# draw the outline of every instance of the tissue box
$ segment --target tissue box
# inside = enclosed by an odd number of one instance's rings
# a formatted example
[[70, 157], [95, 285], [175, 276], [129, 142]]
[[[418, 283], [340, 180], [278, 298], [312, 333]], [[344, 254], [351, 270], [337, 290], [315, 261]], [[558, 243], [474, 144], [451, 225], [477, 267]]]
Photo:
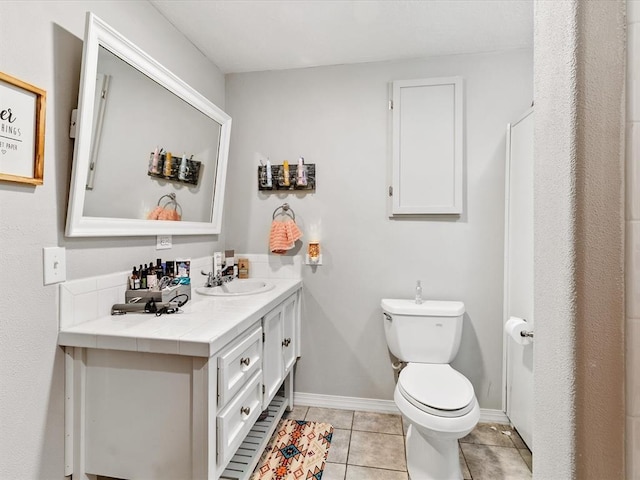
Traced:
[[127, 289], [125, 293], [125, 302], [129, 304], [133, 298], [140, 298], [139, 302], [145, 303], [152, 299], [158, 303], [165, 303], [171, 301], [176, 296], [182, 294], [186, 294], [190, 301], [191, 298], [191, 285], [173, 285], [161, 290], [163, 291], [150, 289], [141, 289], [135, 290]]

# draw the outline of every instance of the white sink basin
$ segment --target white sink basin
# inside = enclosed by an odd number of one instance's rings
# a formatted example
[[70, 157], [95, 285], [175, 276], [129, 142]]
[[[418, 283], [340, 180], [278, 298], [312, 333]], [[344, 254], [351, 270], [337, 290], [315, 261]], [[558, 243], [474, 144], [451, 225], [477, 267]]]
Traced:
[[268, 283], [261, 280], [244, 279], [242, 280], [236, 279], [232, 281], [216, 287], [200, 287], [196, 288], [196, 292], [202, 295], [219, 296], [236, 296], [249, 295], [261, 293], [271, 290], [276, 286], [272, 283]]

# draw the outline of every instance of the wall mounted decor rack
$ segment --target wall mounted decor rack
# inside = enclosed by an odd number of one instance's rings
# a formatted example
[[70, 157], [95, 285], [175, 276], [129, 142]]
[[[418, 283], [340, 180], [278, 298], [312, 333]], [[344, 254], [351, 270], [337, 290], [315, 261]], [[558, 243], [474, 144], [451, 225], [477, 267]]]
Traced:
[[316, 189], [316, 164], [306, 164], [302, 165], [306, 168], [305, 182], [303, 183], [298, 180], [298, 164], [290, 164], [288, 167], [288, 177], [285, 173], [284, 165], [271, 165], [271, 184], [269, 187], [267, 168], [265, 165], [258, 166], [257, 174], [258, 184], [258, 190], [263, 191], [308, 191]]
[[182, 156], [169, 156], [164, 153], [158, 154], [158, 160], [157, 165], [153, 165], [153, 153], [151, 153], [147, 174], [151, 177], [176, 182], [193, 185], [197, 185], [200, 176], [201, 162], [190, 158], [185, 160], [186, 167], [183, 172], [181, 169]]

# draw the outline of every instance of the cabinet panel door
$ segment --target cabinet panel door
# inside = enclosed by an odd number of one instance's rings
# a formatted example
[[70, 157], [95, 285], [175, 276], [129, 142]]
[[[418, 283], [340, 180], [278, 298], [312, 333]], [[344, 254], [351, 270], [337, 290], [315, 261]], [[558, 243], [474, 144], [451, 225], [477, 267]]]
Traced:
[[283, 350], [284, 372], [285, 377], [294, 365], [296, 358], [297, 342], [295, 329], [297, 309], [297, 295], [296, 293], [283, 302], [283, 337], [282, 346]]
[[463, 90], [461, 77], [447, 77], [398, 81], [393, 81], [393, 127], [392, 188], [389, 192], [391, 202], [391, 215], [442, 214], [462, 214], [463, 160]]
[[282, 349], [283, 325], [283, 308], [280, 306], [266, 315], [263, 321], [263, 331], [265, 336], [263, 347], [263, 383], [265, 388], [265, 392], [263, 400], [263, 408], [266, 408], [281, 384], [284, 378], [284, 371]]

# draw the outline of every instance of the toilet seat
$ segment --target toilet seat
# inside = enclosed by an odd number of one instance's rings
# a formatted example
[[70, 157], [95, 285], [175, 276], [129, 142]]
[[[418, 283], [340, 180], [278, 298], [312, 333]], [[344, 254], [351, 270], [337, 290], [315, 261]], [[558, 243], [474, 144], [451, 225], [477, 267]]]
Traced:
[[409, 363], [401, 372], [398, 382], [398, 388], [403, 397], [413, 405], [426, 413], [441, 417], [458, 417], [468, 414], [474, 407], [476, 402], [473, 386], [466, 377], [447, 364], [425, 364]]

